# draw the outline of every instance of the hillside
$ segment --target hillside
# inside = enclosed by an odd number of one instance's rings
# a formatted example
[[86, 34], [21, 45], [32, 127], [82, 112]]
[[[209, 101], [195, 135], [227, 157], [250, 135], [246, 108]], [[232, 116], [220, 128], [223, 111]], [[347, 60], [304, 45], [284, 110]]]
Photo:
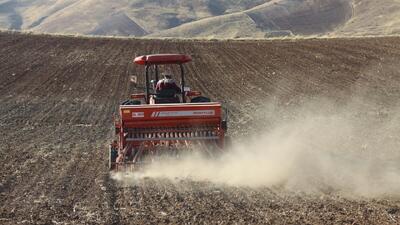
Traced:
[[[146, 34], [174, 27], [189, 22], [209, 17], [247, 9], [268, 1], [264, 0], [251, 1], [249, 0], [237, 2], [230, 0], [208, 0], [204, 1], [196, 0], [188, 2], [180, 0], [158, 1], [137, 0], [133, 1], [117, 0], [118, 1], [95, 0], [59, 0], [55, 1], [45, 0], [24, 1], [20, 0], [2, 0], [0, 3], [0, 28], [30, 30], [40, 32], [78, 34], [97, 34], [100, 29], [107, 35], [138, 36], [142, 36]], [[109, 23], [117, 27], [116, 29], [106, 32], [110, 27]], [[118, 29], [122, 27], [123, 31]]]
[[398, 35], [400, 32], [400, 1], [393, 0], [377, 1], [353, 0], [353, 10], [354, 16], [350, 19], [341, 27], [336, 30], [333, 35], [342, 36], [356, 35], [360, 36], [373, 35]]
[[352, 8], [349, 0], [338, 0], [300, 1], [282, 0], [280, 1], [272, 1], [242, 12], [205, 19], [180, 26], [151, 36], [166, 37], [187, 37], [191, 38], [198, 37], [213, 37], [217, 38], [232, 37], [257, 37], [302, 35], [323, 34], [329, 31], [335, 30], [335, 28], [342, 25], [352, 17]]
[[226, 0], [170, 0], [166, 1], [154, 0], [118, 0], [114, 1], [98, 0], [35, 0], [31, 1], [17, 0], [0, 0], [0, 29], [10, 29], [49, 33], [96, 35], [131, 36], [142, 37], [213, 38], [260, 38], [282, 36], [330, 36], [397, 35], [400, 31], [400, 2], [396, 0], [386, 0], [382, 2], [374, 0], [306, 0], [302, 1], [282, 0], [246, 0], [242, 1]]

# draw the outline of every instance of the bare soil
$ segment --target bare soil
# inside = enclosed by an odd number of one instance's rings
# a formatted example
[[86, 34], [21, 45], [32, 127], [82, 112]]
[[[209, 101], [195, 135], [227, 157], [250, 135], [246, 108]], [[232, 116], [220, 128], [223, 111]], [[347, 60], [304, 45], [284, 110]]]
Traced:
[[[131, 93], [140, 90], [143, 86], [133, 87], [128, 81], [130, 75], [141, 75], [143, 68], [133, 65], [132, 58], [142, 54], [175, 52], [191, 54], [195, 60], [187, 66], [189, 84], [215, 100], [224, 101], [231, 111], [230, 136], [244, 138], [256, 129], [251, 112], [266, 99], [275, 99], [283, 105], [301, 104], [304, 99], [327, 98], [340, 104], [361, 89], [370, 100], [386, 108], [398, 103], [400, 95], [400, 38], [322, 39], [275, 41], [193, 41], [98, 39], [0, 33], [0, 163], [0, 224], [160, 224], [164, 223], [259, 224], [400, 224], [400, 199], [390, 197], [377, 199], [347, 198], [333, 194], [318, 194], [293, 193], [274, 188], [257, 188], [235, 187], [185, 180], [174, 182], [163, 180], [145, 179], [130, 187], [124, 186], [111, 179], [108, 171], [106, 146], [112, 138], [112, 115], [116, 111], [118, 103]], [[143, 84], [143, 77], [139, 76], [139, 81]]]

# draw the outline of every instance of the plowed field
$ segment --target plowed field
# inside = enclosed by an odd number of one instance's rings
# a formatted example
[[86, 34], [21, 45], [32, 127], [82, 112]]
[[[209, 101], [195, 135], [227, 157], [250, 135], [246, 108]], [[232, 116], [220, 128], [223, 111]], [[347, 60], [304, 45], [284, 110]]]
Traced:
[[[323, 39], [288, 41], [177, 41], [147, 40], [95, 39], [0, 33], [0, 163], [0, 224], [120, 224], [201, 223], [224, 224], [228, 223], [275, 224], [400, 224], [400, 198], [391, 196], [373, 198], [361, 197], [352, 198], [333, 193], [306, 193], [281, 190], [277, 188], [220, 185], [210, 182], [183, 180], [176, 182], [166, 179], [144, 179], [131, 186], [124, 186], [111, 178], [107, 168], [107, 144], [112, 138], [112, 116], [119, 102], [142, 86], [134, 87], [128, 82], [130, 75], [140, 75], [143, 68], [132, 65], [133, 56], [142, 54], [176, 52], [191, 54], [195, 61], [187, 66], [189, 84], [213, 99], [224, 101], [231, 111], [230, 136], [241, 140], [257, 131], [258, 123], [252, 113], [269, 99], [273, 99], [284, 107], [299, 104], [308, 99], [322, 98], [329, 99], [340, 106], [359, 89], [376, 106], [386, 109], [399, 106], [400, 92], [400, 38]], [[144, 80], [139, 76], [140, 84]]]

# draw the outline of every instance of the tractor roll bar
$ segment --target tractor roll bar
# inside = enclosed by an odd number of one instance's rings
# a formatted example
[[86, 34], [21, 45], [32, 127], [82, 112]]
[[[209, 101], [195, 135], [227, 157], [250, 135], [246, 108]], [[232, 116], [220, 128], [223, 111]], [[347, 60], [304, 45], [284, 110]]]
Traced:
[[150, 81], [149, 79], [150, 67], [154, 65], [155, 69], [155, 78], [158, 82], [159, 76], [158, 65], [169, 64], [176, 64], [180, 66], [181, 76], [181, 89], [182, 103], [186, 103], [185, 89], [185, 85], [184, 70], [183, 64], [192, 61], [192, 57], [188, 55], [176, 54], [157, 54], [153, 55], [145, 55], [134, 58], [134, 63], [141, 65], [145, 65], [145, 74], [146, 78], [145, 82], [146, 82], [145, 86], [146, 90], [146, 101], [148, 105], [150, 101]]
[[145, 68], [145, 78], [146, 94], [146, 101], [148, 105], [150, 101], [150, 87], [149, 74], [149, 70], [150, 66], [148, 65], [146, 65]]
[[185, 90], [184, 91], [185, 86], [184, 71], [183, 65], [182, 64], [178, 64], [180, 65], [181, 73], [181, 88], [182, 102], [185, 103], [186, 103]]
[[[146, 101], [148, 105], [150, 101], [150, 94], [151, 96], [150, 89], [150, 82], [149, 73], [150, 67], [151, 65], [146, 64], [145, 67], [145, 85], [146, 91], [145, 90], [146, 97]], [[180, 66], [181, 76], [181, 90], [182, 102], [185, 103], [186, 103], [185, 88], [185, 82], [184, 69], [183, 64], [180, 63], [179, 66]], [[155, 77], [157, 81], [159, 80], [158, 67], [159, 66], [155, 65]]]

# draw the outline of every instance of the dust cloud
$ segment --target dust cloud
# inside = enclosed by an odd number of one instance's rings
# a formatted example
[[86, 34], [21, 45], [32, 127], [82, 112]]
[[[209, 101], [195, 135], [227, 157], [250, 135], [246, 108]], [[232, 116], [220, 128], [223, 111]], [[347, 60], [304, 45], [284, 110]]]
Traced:
[[128, 183], [144, 177], [169, 179], [176, 181], [183, 179], [212, 182], [217, 184], [257, 188], [266, 187], [282, 189], [290, 191], [312, 193], [322, 193], [369, 197], [400, 197], [400, 107], [387, 108], [377, 104], [353, 101], [349, 103], [337, 103], [319, 99], [293, 107], [281, 106], [277, 104], [270, 104], [254, 113], [254, 126], [258, 125], [258, 132], [250, 137], [245, 141], [233, 141], [232, 147], [218, 158], [210, 159], [197, 154], [192, 154], [184, 156], [179, 159], [170, 159], [162, 160], [135, 174], [125, 174], [113, 175], [118, 180], [123, 180]]

